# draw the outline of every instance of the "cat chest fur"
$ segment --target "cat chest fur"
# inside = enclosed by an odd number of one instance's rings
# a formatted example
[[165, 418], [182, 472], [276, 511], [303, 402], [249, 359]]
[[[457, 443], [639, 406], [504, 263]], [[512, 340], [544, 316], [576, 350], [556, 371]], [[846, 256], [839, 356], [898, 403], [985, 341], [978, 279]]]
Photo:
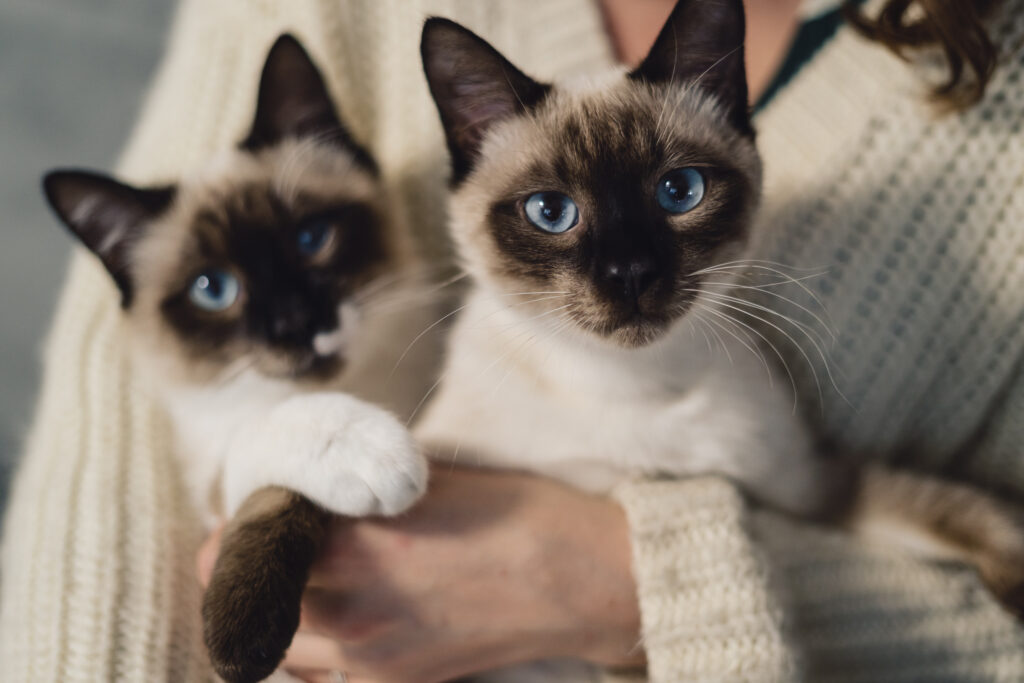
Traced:
[[[657, 343], [641, 349], [622, 349], [564, 332], [517, 314], [497, 297], [480, 290], [473, 294], [451, 336], [451, 349], [441, 387], [416, 429], [417, 437], [435, 449], [437, 458], [463, 464], [529, 469], [594, 492], [605, 492], [623, 480], [640, 475], [718, 473], [745, 477], [767, 475], [778, 463], [770, 452], [777, 447], [790, 454], [807, 452], [808, 444], [783, 387], [769, 382], [764, 369], [753, 356], [737, 348], [729, 361], [721, 349], [709, 350], [705, 340], [683, 321]], [[761, 373], [765, 381], [750, 381]]]

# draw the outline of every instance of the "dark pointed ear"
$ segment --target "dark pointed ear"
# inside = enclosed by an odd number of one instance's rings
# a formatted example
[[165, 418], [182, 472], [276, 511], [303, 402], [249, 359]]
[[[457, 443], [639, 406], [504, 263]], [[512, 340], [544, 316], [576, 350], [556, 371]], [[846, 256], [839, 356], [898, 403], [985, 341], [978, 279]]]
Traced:
[[652, 83], [673, 82], [697, 82], [702, 89], [715, 95], [726, 111], [730, 121], [742, 134], [754, 136], [750, 121], [744, 52], [745, 22], [742, 0], [679, 0], [648, 55], [638, 68], [629, 74], [631, 78]]
[[460, 182], [470, 171], [477, 160], [481, 143], [486, 133], [496, 122], [536, 106], [550, 92], [550, 86], [535, 81], [521, 72], [488, 43], [460, 25], [445, 19], [429, 18], [424, 26], [421, 44], [421, 52], [425, 74], [443, 125], [452, 159], [454, 184]]
[[359, 164], [372, 173], [377, 174], [377, 166], [365, 148], [356, 143], [340, 120], [320, 72], [300, 42], [290, 34], [284, 34], [277, 39], [269, 53], [261, 75], [255, 117], [250, 132], [240, 145], [244, 150], [255, 151], [275, 145], [289, 137], [316, 137], [326, 144], [334, 144], [351, 152]]
[[139, 189], [121, 183], [103, 175], [85, 171], [60, 170], [48, 173], [43, 180], [44, 192], [50, 204], [58, 216], [79, 240], [102, 261], [122, 293], [122, 306], [127, 307], [131, 302], [133, 290], [129, 269], [132, 248], [152, 220], [167, 210], [173, 200], [176, 191], [174, 187]]

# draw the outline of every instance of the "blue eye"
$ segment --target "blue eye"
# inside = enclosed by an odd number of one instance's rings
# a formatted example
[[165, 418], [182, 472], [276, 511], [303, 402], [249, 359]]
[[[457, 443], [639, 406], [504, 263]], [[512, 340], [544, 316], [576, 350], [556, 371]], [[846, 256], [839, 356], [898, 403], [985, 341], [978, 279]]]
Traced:
[[659, 180], [656, 191], [656, 198], [660, 206], [668, 212], [678, 214], [686, 213], [698, 206], [704, 197], [705, 189], [705, 178], [696, 168], [687, 167], [669, 171]]
[[578, 207], [572, 199], [560, 192], [544, 192], [531, 195], [526, 201], [524, 207], [527, 217], [531, 223], [542, 230], [551, 233], [562, 233], [570, 229], [578, 223], [579, 213]]
[[315, 255], [324, 249], [329, 242], [334, 230], [333, 225], [327, 220], [319, 219], [304, 223], [296, 236], [297, 249], [303, 254], [309, 256]]
[[211, 269], [202, 273], [193, 282], [189, 291], [189, 298], [193, 304], [202, 309], [213, 312], [223, 311], [231, 306], [238, 297], [240, 286], [238, 279], [234, 276], [222, 270]]

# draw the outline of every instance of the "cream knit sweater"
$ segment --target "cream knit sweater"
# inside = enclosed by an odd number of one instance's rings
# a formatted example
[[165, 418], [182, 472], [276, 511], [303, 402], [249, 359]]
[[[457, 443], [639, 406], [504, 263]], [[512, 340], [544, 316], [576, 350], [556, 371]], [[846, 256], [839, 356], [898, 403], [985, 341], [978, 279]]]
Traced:
[[[960, 116], [936, 118], [921, 99], [922, 83], [902, 62], [844, 29], [758, 119], [767, 172], [766, 229], [758, 249], [763, 257], [797, 266], [832, 266], [814, 285], [841, 334], [830, 358], [853, 408], [828, 389], [820, 403], [799, 353], [779, 339], [806, 390], [804, 400], [837, 444], [1024, 493], [1024, 133], [1024, 0], [1010, 0], [996, 27], [1005, 57], [984, 103]], [[164, 416], [137, 383], [122, 350], [116, 294], [99, 266], [87, 255], [74, 258], [47, 350], [46, 377], [29, 448], [14, 487], [3, 540], [0, 604], [0, 679], [10, 682], [137, 681], [203, 681], [211, 678], [199, 638], [194, 553], [203, 531], [187, 507]], [[1024, 681], [1024, 630], [999, 609], [968, 570], [931, 565], [858, 545], [840, 534], [749, 508], [731, 485], [713, 478], [678, 482], [635, 482], [616, 491], [630, 519], [650, 680], [666, 683], [689, 681]], [[612, 61], [598, 12], [590, 0], [184, 0], [163, 67], [119, 171], [139, 183], [173, 178], [239, 138], [251, 113], [259, 67], [273, 38], [292, 29], [312, 48], [358, 137], [370, 144], [436, 254], [446, 165], [438, 124], [417, 64], [418, 29], [426, 13], [454, 17], [483, 34], [531, 73], [543, 76], [586, 70]]]

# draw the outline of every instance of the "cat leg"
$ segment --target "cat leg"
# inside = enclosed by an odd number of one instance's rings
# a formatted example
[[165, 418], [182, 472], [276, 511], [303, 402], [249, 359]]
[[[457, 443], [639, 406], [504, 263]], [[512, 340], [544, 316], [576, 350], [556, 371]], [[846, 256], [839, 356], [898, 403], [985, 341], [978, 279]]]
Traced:
[[879, 465], [866, 467], [860, 487], [844, 521], [845, 526], [857, 535], [928, 558], [952, 560], [973, 566], [994, 596], [1010, 611], [1019, 617], [1024, 616], [1024, 510], [970, 485], [947, 481], [917, 473], [895, 470]]
[[428, 473], [427, 462], [408, 430], [387, 411], [345, 394], [324, 392], [298, 395], [287, 399], [276, 406], [263, 419], [241, 431], [233, 439], [224, 466], [224, 498], [227, 514], [232, 514], [251, 493], [265, 486], [281, 486], [300, 493], [332, 513], [346, 516], [395, 515], [410, 507], [425, 491]]
[[218, 675], [229, 683], [247, 683], [263, 680], [274, 672], [290, 644], [299, 624], [300, 601], [311, 567], [320, 547], [330, 516], [327, 511], [300, 495], [279, 487], [267, 487], [257, 491], [246, 499], [223, 531], [219, 554], [202, 604], [203, 634], [213, 667]]
[[297, 395], [284, 401], [233, 439], [224, 467], [224, 502], [230, 521], [224, 532], [219, 556], [203, 604], [204, 637], [217, 673], [229, 683], [258, 681], [273, 673], [297, 630], [301, 596], [332, 513], [345, 516], [394, 515], [410, 507], [425, 491], [428, 465], [405, 427], [386, 411], [339, 392]]

